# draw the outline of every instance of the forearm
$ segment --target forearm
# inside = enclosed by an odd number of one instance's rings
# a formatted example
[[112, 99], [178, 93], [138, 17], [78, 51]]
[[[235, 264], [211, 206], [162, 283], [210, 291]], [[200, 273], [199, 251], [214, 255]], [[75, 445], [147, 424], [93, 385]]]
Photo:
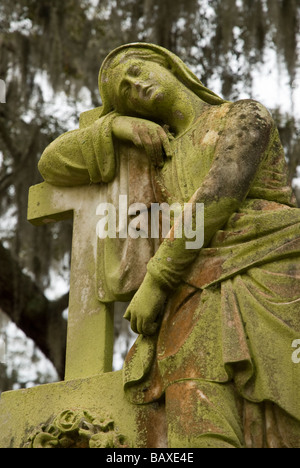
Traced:
[[51, 184], [61, 186], [71, 186], [75, 185], [86, 184], [90, 182], [90, 175], [77, 138], [78, 132], [80, 135], [80, 130], [74, 130], [74, 131], [63, 134], [49, 145], [45, 150], [42, 155], [38, 165], [38, 168], [45, 181]]
[[108, 182], [112, 180], [115, 174], [115, 160], [112, 131], [111, 127], [115, 115], [110, 114], [101, 118], [94, 122], [91, 126], [65, 133], [58, 138], [48, 146], [42, 155], [38, 166], [39, 170], [45, 181], [54, 185], [69, 186], [80, 185], [92, 183]]
[[[192, 218], [188, 219], [183, 212], [178, 216], [183, 218], [179, 223], [184, 227], [178, 231], [176, 227], [176, 221], [170, 232], [168, 237], [164, 239], [156, 253], [149, 262], [147, 268], [148, 273], [158, 282], [163, 289], [170, 290], [174, 290], [180, 283], [184, 274], [188, 269], [196, 258], [203, 247], [207, 247], [215, 233], [224, 226], [229, 218], [238, 208], [240, 201], [236, 199], [226, 197], [217, 201], [213, 200], [208, 200], [203, 192], [200, 188], [189, 202], [192, 207]], [[194, 237], [192, 238], [186, 236], [186, 227], [192, 226]], [[197, 216], [196, 207], [198, 203], [203, 203], [204, 208], [203, 212], [199, 211], [199, 216]]]

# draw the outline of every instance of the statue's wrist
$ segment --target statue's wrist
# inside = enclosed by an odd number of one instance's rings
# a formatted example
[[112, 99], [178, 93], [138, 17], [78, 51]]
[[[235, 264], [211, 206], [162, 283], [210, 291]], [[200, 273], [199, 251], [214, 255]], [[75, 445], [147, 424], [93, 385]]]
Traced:
[[169, 288], [162, 282], [160, 278], [157, 278], [150, 273], [148, 271], [144, 279], [144, 282], [148, 289], [155, 293], [160, 292], [158, 293], [163, 294], [167, 295], [169, 291]]

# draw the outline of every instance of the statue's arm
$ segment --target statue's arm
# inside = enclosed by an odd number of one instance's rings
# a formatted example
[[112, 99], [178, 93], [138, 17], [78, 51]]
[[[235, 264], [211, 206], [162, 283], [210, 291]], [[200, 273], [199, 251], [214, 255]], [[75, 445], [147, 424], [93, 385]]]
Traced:
[[115, 175], [116, 166], [113, 139], [112, 123], [115, 117], [112, 113], [95, 120], [90, 126], [68, 132], [62, 135], [49, 145], [43, 153], [39, 162], [38, 168], [45, 181], [54, 185], [67, 186], [79, 185], [93, 183], [110, 182]]
[[[189, 201], [195, 209], [196, 203], [204, 203], [204, 247], [208, 246], [213, 236], [227, 221], [245, 199], [268, 147], [271, 133], [274, 123], [268, 111], [261, 105], [253, 101], [240, 101], [233, 104], [224, 130], [217, 145], [213, 162], [210, 170], [202, 184]], [[175, 238], [174, 233], [175, 225], [170, 231], [170, 238], [166, 238], [148, 264], [146, 277], [133, 299], [126, 313], [125, 317], [130, 320], [134, 331], [139, 333], [152, 334], [156, 326], [155, 320], [168, 293], [176, 288], [180, 283], [188, 268], [198, 255], [200, 249], [186, 249], [186, 242], [191, 239], [186, 239], [184, 235], [180, 238]]]
[[113, 138], [122, 141], [129, 141], [146, 153], [156, 167], [163, 164], [163, 149], [166, 156], [171, 156], [169, 139], [162, 127], [154, 122], [144, 119], [110, 114], [97, 120], [91, 125], [82, 129], [71, 131], [62, 135], [49, 145], [42, 154], [38, 167], [44, 180], [54, 185], [69, 186], [92, 183], [107, 182], [111, 181], [115, 174], [115, 160]]
[[[216, 231], [222, 228], [233, 213], [238, 210], [241, 203], [245, 200], [269, 145], [270, 136], [274, 123], [270, 114], [261, 104], [250, 101], [239, 101], [233, 105], [227, 120], [227, 124], [218, 142], [211, 168], [202, 184], [189, 201], [195, 207], [196, 203], [204, 203], [204, 247], [208, 245]], [[148, 264], [148, 271], [169, 290], [175, 288], [180, 282], [184, 272], [198, 255], [199, 249], [191, 250], [185, 248], [187, 240], [184, 235], [180, 238], [174, 238], [174, 226], [172, 227], [170, 239], [166, 238], [163, 242], [155, 255]]]
[[90, 182], [90, 176], [78, 139], [80, 136], [80, 130], [73, 130], [62, 135], [52, 142], [44, 151], [38, 164], [38, 169], [45, 181], [54, 185], [65, 186], [69, 186], [87, 184]]

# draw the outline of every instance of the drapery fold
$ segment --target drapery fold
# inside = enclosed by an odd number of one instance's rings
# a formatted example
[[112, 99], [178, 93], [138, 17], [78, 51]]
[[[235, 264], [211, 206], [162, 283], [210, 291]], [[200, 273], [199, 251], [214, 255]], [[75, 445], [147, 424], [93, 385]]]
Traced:
[[[241, 396], [251, 402], [272, 401], [295, 418], [300, 419], [300, 407], [297, 396], [300, 390], [300, 366], [292, 361], [292, 342], [300, 337], [300, 229], [299, 210], [273, 203], [261, 202], [260, 210], [264, 204], [265, 210], [258, 211], [255, 225], [249, 221], [254, 219], [254, 206], [258, 207], [259, 201], [249, 200], [234, 221], [230, 219], [224, 230], [217, 232], [210, 249], [199, 254], [198, 262], [184, 284], [175, 292], [167, 304], [158, 335], [150, 337], [140, 336], [128, 355], [124, 367], [124, 386], [129, 398], [136, 403], [146, 403], [160, 398], [169, 384], [184, 379], [198, 379], [223, 383], [233, 380]], [[217, 270], [220, 277], [216, 277], [215, 258], [223, 258]], [[253, 239], [253, 228], [258, 233]], [[198, 268], [203, 261], [203, 268]], [[200, 276], [197, 281], [196, 271]], [[212, 278], [210, 271], [215, 271]], [[245, 258], [249, 259], [246, 265]], [[204, 279], [207, 271], [208, 277]]]

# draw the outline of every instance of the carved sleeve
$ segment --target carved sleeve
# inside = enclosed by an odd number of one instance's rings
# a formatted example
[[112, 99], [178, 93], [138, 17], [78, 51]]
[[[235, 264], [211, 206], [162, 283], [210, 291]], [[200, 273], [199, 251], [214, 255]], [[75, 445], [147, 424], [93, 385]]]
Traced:
[[[260, 104], [251, 100], [234, 103], [228, 117], [227, 124], [218, 142], [211, 167], [202, 184], [189, 201], [193, 206], [193, 214], [197, 203], [204, 203], [204, 243], [202, 247], [207, 247], [216, 231], [222, 228], [230, 217], [239, 207], [247, 195], [261, 163], [267, 152], [271, 133], [274, 123], [268, 111]], [[174, 238], [174, 225], [170, 233], [170, 238], [164, 239], [157, 252], [148, 264], [148, 271], [164, 288], [173, 289], [180, 283], [181, 278], [198, 254], [199, 250], [186, 249], [186, 239], [184, 235], [180, 238]]]
[[39, 170], [45, 181], [57, 186], [72, 186], [93, 183], [107, 182], [111, 181], [115, 173], [115, 161], [112, 132], [112, 122], [115, 115], [107, 115], [95, 121], [95, 122], [88, 127], [68, 132], [59, 137], [47, 147], [43, 153], [38, 165]]

